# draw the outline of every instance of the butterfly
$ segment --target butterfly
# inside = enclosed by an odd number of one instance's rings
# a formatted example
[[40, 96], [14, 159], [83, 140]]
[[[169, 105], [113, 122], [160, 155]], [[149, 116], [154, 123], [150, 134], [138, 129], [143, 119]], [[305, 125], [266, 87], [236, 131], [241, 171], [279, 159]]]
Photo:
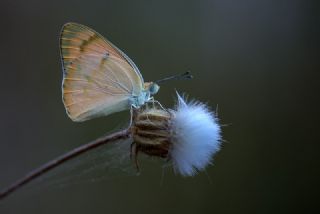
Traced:
[[160, 88], [158, 84], [154, 82], [144, 82], [143, 78], [138, 68], [130, 58], [118, 48], [98, 33], [86, 26], [75, 23], [66, 23], [62, 29], [60, 39], [60, 48], [63, 70], [62, 93], [63, 102], [68, 116], [74, 121], [78, 122], [88, 120], [96, 117], [109, 115], [109, 114], [132, 108], [138, 108], [153, 99], [152, 95], [156, 94]]

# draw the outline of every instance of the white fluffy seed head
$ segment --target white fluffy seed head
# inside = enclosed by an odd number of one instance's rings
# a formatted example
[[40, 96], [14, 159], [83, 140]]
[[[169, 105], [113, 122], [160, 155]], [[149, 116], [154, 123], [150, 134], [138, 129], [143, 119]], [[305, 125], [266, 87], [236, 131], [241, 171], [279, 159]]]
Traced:
[[205, 104], [198, 102], [194, 102], [186, 103], [182, 97], [177, 94], [178, 98], [178, 103], [175, 111], [173, 111], [173, 118], [171, 119], [172, 139], [172, 145], [169, 153], [173, 163], [174, 170], [184, 176], [192, 176], [198, 171], [204, 170], [207, 165], [211, 163], [213, 155], [219, 150], [221, 141], [221, 136], [220, 134], [221, 130], [216, 117], [213, 112], [210, 112]]

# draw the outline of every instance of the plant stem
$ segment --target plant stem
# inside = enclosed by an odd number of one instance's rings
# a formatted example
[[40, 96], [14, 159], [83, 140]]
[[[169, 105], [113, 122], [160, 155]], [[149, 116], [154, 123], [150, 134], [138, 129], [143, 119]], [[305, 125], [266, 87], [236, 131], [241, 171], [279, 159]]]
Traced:
[[98, 147], [105, 144], [113, 142], [117, 140], [129, 138], [131, 134], [130, 129], [125, 129], [109, 135], [102, 137], [84, 145], [78, 147], [52, 160], [37, 168], [33, 170], [17, 181], [2, 191], [0, 193], [0, 200], [6, 197], [11, 193], [15, 191], [28, 183], [43, 174], [68, 161], [69, 160], [79, 156], [80, 155], [88, 151]]

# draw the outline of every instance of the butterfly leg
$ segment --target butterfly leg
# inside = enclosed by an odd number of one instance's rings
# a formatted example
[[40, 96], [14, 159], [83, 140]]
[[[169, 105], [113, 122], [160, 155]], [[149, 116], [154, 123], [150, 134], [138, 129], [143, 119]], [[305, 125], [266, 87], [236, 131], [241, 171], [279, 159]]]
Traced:
[[151, 97], [148, 102], [148, 103], [152, 103], [154, 108], [155, 108], [155, 104], [154, 106], [155, 102], [162, 110], [166, 110], [161, 104], [160, 102], [154, 99], [154, 97]]
[[139, 110], [139, 108], [136, 108], [136, 107], [132, 105], [130, 109], [130, 119], [129, 128], [133, 126], [132, 125], [134, 122], [138, 114]]
[[152, 103], [152, 107], [155, 108], [155, 101], [154, 97], [151, 97], [150, 100]]
[[[133, 126], [132, 125], [132, 122], [134, 118], [135, 114], [134, 116], [134, 109], [133, 108], [135, 107], [131, 106], [130, 111], [130, 120], [129, 127]], [[131, 145], [132, 145], [132, 144], [131, 143]]]
[[162, 110], [166, 110], [161, 104], [159, 101], [155, 100], [153, 101], [158, 104]]
[[163, 110], [168, 112], [168, 110], [162, 106], [160, 102], [156, 100], [153, 99], [153, 103], [155, 103]]

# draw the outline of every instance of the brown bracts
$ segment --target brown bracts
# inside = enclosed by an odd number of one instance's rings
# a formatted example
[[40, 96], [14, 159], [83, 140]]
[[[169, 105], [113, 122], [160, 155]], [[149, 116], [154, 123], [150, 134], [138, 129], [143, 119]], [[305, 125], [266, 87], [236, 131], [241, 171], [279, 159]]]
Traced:
[[137, 167], [138, 169], [137, 156], [140, 151], [151, 156], [155, 156], [163, 158], [167, 158], [171, 144], [171, 126], [170, 122], [173, 115], [169, 111], [160, 109], [154, 107], [150, 108], [148, 106], [138, 109], [133, 112], [131, 131], [133, 138], [133, 142], [131, 148], [131, 154], [134, 158]]

